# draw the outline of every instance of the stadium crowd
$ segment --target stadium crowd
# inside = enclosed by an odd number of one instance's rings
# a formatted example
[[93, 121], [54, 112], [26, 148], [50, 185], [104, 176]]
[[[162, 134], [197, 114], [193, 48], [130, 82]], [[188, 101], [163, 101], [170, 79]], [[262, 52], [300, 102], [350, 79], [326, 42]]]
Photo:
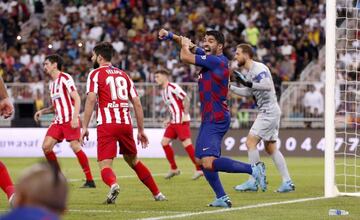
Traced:
[[[19, 82], [43, 82], [48, 80], [42, 69], [42, 62], [47, 54], [58, 53], [65, 58], [65, 71], [72, 74], [76, 82], [85, 82], [91, 65], [90, 58], [93, 46], [100, 41], [111, 41], [117, 53], [113, 64], [125, 70], [135, 82], [153, 82], [153, 72], [158, 68], [165, 67], [171, 70], [174, 82], [196, 82], [197, 71], [195, 67], [181, 64], [176, 54], [179, 48], [168, 42], [162, 42], [157, 39], [157, 32], [162, 27], [189, 37], [196, 43], [200, 43], [206, 30], [211, 29], [220, 30], [226, 37], [225, 53], [230, 59], [237, 44], [248, 41], [256, 50], [257, 59], [267, 64], [272, 71], [276, 87], [279, 94], [282, 81], [296, 80], [304, 67], [313, 60], [317, 59], [319, 49], [324, 43], [325, 5], [324, 0], [243, 0], [210, 0], [196, 1], [174, 0], [107, 0], [103, 1], [89, 0], [67, 0], [55, 1], [47, 0], [23, 1], [17, 1], [5, 0], [0, 3], [0, 41], [4, 43], [0, 44], [0, 74], [6, 83]], [[234, 109], [247, 108], [256, 108], [253, 100], [244, 101], [237, 98]], [[39, 95], [37, 90], [28, 89], [28, 92], [13, 92], [23, 98], [33, 98]]]

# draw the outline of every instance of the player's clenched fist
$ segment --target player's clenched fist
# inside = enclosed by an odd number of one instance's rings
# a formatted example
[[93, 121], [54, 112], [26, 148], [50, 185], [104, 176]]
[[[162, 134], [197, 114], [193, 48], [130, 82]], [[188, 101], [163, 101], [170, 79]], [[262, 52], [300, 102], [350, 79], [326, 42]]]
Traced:
[[167, 30], [163, 29], [162, 28], [159, 32], [158, 36], [160, 40], [166, 40], [168, 38], [169, 32]]
[[4, 118], [8, 118], [12, 115], [14, 111], [14, 107], [12, 103], [10, 102], [9, 98], [5, 98], [0, 101], [0, 116], [3, 116]]

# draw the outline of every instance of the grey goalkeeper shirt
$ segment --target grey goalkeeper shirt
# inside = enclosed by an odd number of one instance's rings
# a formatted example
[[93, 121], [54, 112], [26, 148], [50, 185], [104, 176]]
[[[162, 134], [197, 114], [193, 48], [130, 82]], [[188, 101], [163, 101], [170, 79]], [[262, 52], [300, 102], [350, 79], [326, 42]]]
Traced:
[[241, 71], [248, 81], [253, 83], [252, 88], [242, 87], [241, 88], [231, 85], [230, 90], [234, 93], [241, 96], [254, 96], [260, 113], [266, 113], [281, 114], [280, 108], [278, 104], [274, 86], [272, 78], [271, 73], [268, 67], [262, 63], [254, 61], [251, 67], [248, 72]]

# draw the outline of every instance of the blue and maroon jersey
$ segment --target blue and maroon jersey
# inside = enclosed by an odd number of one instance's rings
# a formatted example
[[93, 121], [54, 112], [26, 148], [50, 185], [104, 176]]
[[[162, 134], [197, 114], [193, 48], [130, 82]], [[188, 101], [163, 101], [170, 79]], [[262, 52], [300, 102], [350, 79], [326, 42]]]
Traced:
[[219, 122], [227, 120], [230, 120], [230, 115], [227, 103], [227, 98], [229, 82], [229, 78], [228, 59], [223, 55], [218, 56], [214, 55], [203, 55], [205, 54], [201, 49], [197, 49], [195, 57], [195, 66], [201, 66], [202, 68], [199, 74], [198, 84], [199, 88], [200, 99], [202, 119], [202, 122]]

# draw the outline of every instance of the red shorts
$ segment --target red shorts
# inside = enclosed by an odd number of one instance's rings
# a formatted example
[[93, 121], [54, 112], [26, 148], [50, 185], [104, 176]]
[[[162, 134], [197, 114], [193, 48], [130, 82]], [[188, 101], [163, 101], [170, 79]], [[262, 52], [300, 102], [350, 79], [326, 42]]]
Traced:
[[190, 122], [184, 122], [181, 124], [169, 124], [166, 129], [164, 135], [164, 137], [171, 139], [174, 139], [179, 138], [180, 141], [184, 141], [186, 139], [191, 138], [190, 126]]
[[80, 140], [80, 131], [81, 131], [80, 127], [81, 125], [79, 123], [79, 127], [74, 129], [71, 127], [71, 123], [70, 121], [62, 124], [51, 124], [47, 131], [46, 136], [49, 136], [59, 141], [60, 143], [64, 139], [69, 142], [75, 140]]
[[133, 136], [133, 129], [132, 125], [121, 124], [117, 124], [102, 124], [97, 127], [97, 153], [98, 161], [101, 161], [105, 159], [113, 159], [117, 154], [117, 143], [119, 143], [120, 150], [120, 154], [133, 155], [137, 155], [137, 151], [135, 143]]

